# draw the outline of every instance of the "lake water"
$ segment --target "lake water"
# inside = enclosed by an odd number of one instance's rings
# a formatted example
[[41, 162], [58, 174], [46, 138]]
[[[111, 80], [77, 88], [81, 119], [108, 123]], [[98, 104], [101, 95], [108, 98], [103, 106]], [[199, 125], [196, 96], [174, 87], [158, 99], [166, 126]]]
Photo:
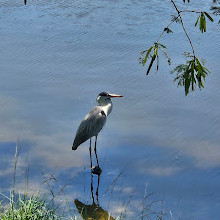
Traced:
[[[13, 169], [15, 148], [18, 137], [21, 148], [17, 169], [16, 190], [22, 193], [27, 187], [25, 180], [25, 169], [29, 166], [28, 189], [50, 194], [46, 184], [42, 184], [52, 173], [57, 179], [51, 181], [51, 186], [56, 194], [60, 191], [59, 187], [65, 185], [65, 194], [62, 193], [57, 197], [75, 211], [74, 199], [77, 199], [86, 204], [91, 204], [90, 180], [89, 141], [85, 143], [75, 151], [70, 150], [78, 124], [86, 114], [96, 103], [96, 97], [100, 92], [105, 91], [123, 95], [123, 98], [113, 100], [114, 108], [98, 138], [98, 155], [103, 172], [100, 177], [99, 194], [99, 202], [101, 207], [115, 217], [126, 214], [126, 219], [140, 219], [140, 216], [157, 219], [153, 212], [163, 211], [167, 213], [164, 219], [182, 219], [215, 220], [220, 219], [220, 92], [219, 58], [220, 50], [218, 17], [214, 23], [207, 21], [207, 33], [201, 34], [194, 24], [196, 19], [195, 15], [183, 17], [198, 56], [206, 59], [206, 66], [212, 73], [205, 82], [205, 89], [192, 93], [185, 97], [183, 88], [179, 88], [172, 82], [174, 77], [168, 72], [177, 65], [184, 62], [183, 52], [191, 50], [180, 24], [174, 24], [171, 28], [174, 33], [162, 36], [161, 43], [167, 46], [172, 62], [170, 67], [161, 57], [159, 71], [156, 75], [154, 66], [149, 76], [145, 75], [147, 68], [140, 65], [138, 59], [141, 51], [147, 49], [155, 42], [175, 11], [170, 2], [154, 0], [150, 1], [134, 0], [120, 1], [80, 0], [76, 1], [36, 0], [29, 0], [25, 7], [22, 0], [0, 0], [0, 107], [0, 187], [3, 192], [8, 192], [12, 186]], [[188, 5], [179, 0], [177, 4], [183, 8], [198, 8], [209, 11], [213, 1], [204, 1], [194, 0]], [[94, 195], [98, 178], [94, 175]]]

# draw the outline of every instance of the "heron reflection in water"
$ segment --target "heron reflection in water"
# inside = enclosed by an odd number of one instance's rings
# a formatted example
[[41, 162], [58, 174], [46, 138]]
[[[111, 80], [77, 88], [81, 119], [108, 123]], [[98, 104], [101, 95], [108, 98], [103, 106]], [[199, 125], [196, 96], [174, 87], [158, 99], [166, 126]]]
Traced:
[[97, 183], [96, 196], [96, 203], [95, 200], [93, 190], [93, 175], [91, 172], [91, 188], [92, 204], [87, 204], [82, 202], [77, 199], [74, 200], [75, 205], [79, 213], [82, 217], [85, 220], [115, 220], [109, 213], [100, 206], [99, 201], [99, 191], [100, 175], [98, 175]]
[[[118, 97], [122, 97], [124, 96], [113, 94], [112, 94], [105, 92], [101, 92], [96, 99], [98, 103], [98, 105], [93, 108], [85, 117], [80, 124], [77, 130], [75, 138], [72, 146], [72, 150], [76, 150], [78, 147], [80, 145], [89, 139], [90, 139], [90, 148], [89, 146], [90, 154], [90, 159], [92, 172], [96, 173], [96, 174], [100, 175], [101, 171], [99, 165], [96, 146], [97, 144], [97, 138], [99, 133], [105, 124], [106, 122], [107, 116], [111, 113], [113, 105], [111, 99], [111, 98]], [[97, 167], [93, 167], [92, 165], [91, 144], [91, 140], [94, 135], [95, 137], [95, 144], [94, 149], [97, 163]]]
[[78, 211], [82, 217], [83, 219], [88, 220], [115, 220], [114, 218], [110, 216], [110, 214], [101, 207], [98, 204], [97, 206], [94, 202], [92, 205], [87, 205], [81, 202], [77, 199], [74, 202]]

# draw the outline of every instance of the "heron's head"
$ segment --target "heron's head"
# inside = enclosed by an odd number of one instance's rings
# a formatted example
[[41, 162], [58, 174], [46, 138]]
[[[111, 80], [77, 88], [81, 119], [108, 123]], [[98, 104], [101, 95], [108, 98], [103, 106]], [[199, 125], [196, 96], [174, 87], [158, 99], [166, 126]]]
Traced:
[[101, 92], [98, 96], [96, 100], [97, 100], [97, 102], [101, 105], [105, 105], [109, 103], [110, 101], [111, 103], [111, 98], [118, 97], [122, 97], [124, 96], [113, 94], [112, 94], [105, 92]]

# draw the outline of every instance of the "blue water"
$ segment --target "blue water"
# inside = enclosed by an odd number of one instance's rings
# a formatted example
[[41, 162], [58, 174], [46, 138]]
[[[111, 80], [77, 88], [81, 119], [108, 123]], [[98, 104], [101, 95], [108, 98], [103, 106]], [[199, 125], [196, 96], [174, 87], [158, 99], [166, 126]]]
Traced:
[[[167, 46], [172, 62], [170, 67], [161, 56], [159, 72], [155, 74], [155, 66], [148, 77], [145, 75], [147, 68], [140, 65], [138, 59], [141, 51], [148, 48], [153, 44], [169, 21], [171, 14], [176, 12], [169, 1], [98, 1], [88, 1], [84, 0], [74, 1], [55, 1], [29, 0], [25, 7], [22, 1], [0, 0], [0, 75], [0, 155], [0, 188], [5, 191], [12, 188], [13, 160], [17, 138], [22, 148], [19, 159], [17, 173], [17, 190], [23, 192], [25, 188], [25, 168], [29, 165], [29, 177], [28, 186], [30, 191], [39, 189], [43, 193], [49, 193], [42, 174], [53, 172], [61, 185], [65, 184], [68, 179], [74, 177], [65, 188], [65, 194], [60, 199], [69, 202], [71, 208], [75, 209], [73, 202], [76, 198], [86, 203], [91, 203], [90, 185], [89, 141], [73, 152], [71, 148], [77, 127], [84, 116], [96, 103], [95, 99], [100, 92], [106, 91], [123, 95], [124, 98], [113, 100], [114, 108], [98, 138], [98, 155], [103, 172], [101, 176], [99, 191], [100, 205], [115, 217], [119, 216], [121, 211], [127, 213], [126, 219], [138, 219], [142, 212], [143, 202], [145, 207], [153, 201], [160, 200], [150, 208], [154, 211], [162, 210], [167, 213], [164, 219], [219, 219], [220, 197], [220, 123], [219, 58], [220, 48], [218, 19], [213, 23], [207, 21], [207, 33], [202, 34], [194, 26], [196, 16], [183, 17], [198, 56], [206, 59], [206, 66], [211, 72], [205, 82], [205, 89], [192, 93], [185, 97], [183, 88], [179, 88], [172, 82], [174, 77], [169, 74], [170, 70], [184, 61], [183, 52], [191, 49], [179, 24], [174, 24], [171, 28], [174, 33], [163, 35], [161, 42]], [[212, 1], [193, 1], [188, 5], [179, 0], [177, 4], [183, 8], [198, 8], [209, 11]], [[54, 190], [58, 190], [58, 182], [53, 182]], [[153, 194], [144, 201], [144, 195]], [[116, 179], [122, 170], [125, 171]], [[97, 178], [93, 177], [96, 185]]]

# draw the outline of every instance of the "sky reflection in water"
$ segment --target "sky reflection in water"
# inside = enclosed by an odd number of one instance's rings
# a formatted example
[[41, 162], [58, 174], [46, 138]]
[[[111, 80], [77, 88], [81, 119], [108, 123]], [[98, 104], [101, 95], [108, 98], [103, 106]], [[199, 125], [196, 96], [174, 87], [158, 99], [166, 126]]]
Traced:
[[[219, 132], [220, 117], [219, 66], [219, 27], [216, 23], [212, 24], [208, 23], [208, 33], [201, 35], [197, 29], [189, 29], [198, 54], [206, 59], [208, 68], [212, 73], [207, 79], [204, 90], [185, 97], [183, 89], [172, 83], [173, 76], [169, 74], [171, 68], [161, 59], [159, 74], [155, 74], [153, 70], [149, 76], [145, 77], [145, 70], [138, 62], [139, 53], [154, 42], [174, 11], [169, 3], [156, 1], [145, 2], [139, 1], [119, 2], [95, 1], [91, 2], [85, 1], [49, 1], [31, 1], [25, 8], [20, 1], [1, 1], [0, 30], [1, 38], [0, 47], [1, 51], [0, 66], [1, 70], [0, 93], [0, 153], [1, 160], [0, 179], [2, 188], [7, 188], [11, 180], [9, 177], [13, 168], [13, 156], [18, 135], [23, 148], [17, 173], [18, 179], [17, 187], [22, 187], [25, 166], [30, 163], [30, 178], [29, 185], [33, 187], [41, 187], [42, 179], [40, 169], [54, 170], [58, 178], [64, 183], [73, 175], [77, 177], [68, 185], [66, 195], [71, 201], [77, 198], [84, 202], [89, 200], [90, 185], [89, 156], [88, 143], [83, 144], [76, 152], [72, 152], [71, 147], [75, 132], [82, 118], [95, 104], [96, 96], [103, 91], [121, 94], [125, 97], [119, 100], [114, 100], [114, 108], [98, 140], [98, 152], [103, 171], [100, 184], [100, 202], [105, 210], [109, 210], [118, 216], [132, 194], [131, 203], [127, 209], [128, 217], [141, 205], [146, 185], [149, 192], [156, 192], [156, 199], [164, 199], [164, 206], [173, 213], [174, 219], [217, 219], [220, 202], [220, 176], [219, 169], [220, 165]], [[165, 35], [161, 42], [166, 44], [174, 65], [182, 62], [182, 52], [190, 49], [186, 39], [178, 25], [174, 25], [174, 34]], [[211, 4], [207, 1], [194, 1], [187, 7], [208, 9]], [[127, 167], [117, 182], [108, 208], [111, 183], [125, 167]], [[195, 19], [186, 19], [186, 23], [192, 25]], [[28, 161], [25, 160], [28, 151]]]

